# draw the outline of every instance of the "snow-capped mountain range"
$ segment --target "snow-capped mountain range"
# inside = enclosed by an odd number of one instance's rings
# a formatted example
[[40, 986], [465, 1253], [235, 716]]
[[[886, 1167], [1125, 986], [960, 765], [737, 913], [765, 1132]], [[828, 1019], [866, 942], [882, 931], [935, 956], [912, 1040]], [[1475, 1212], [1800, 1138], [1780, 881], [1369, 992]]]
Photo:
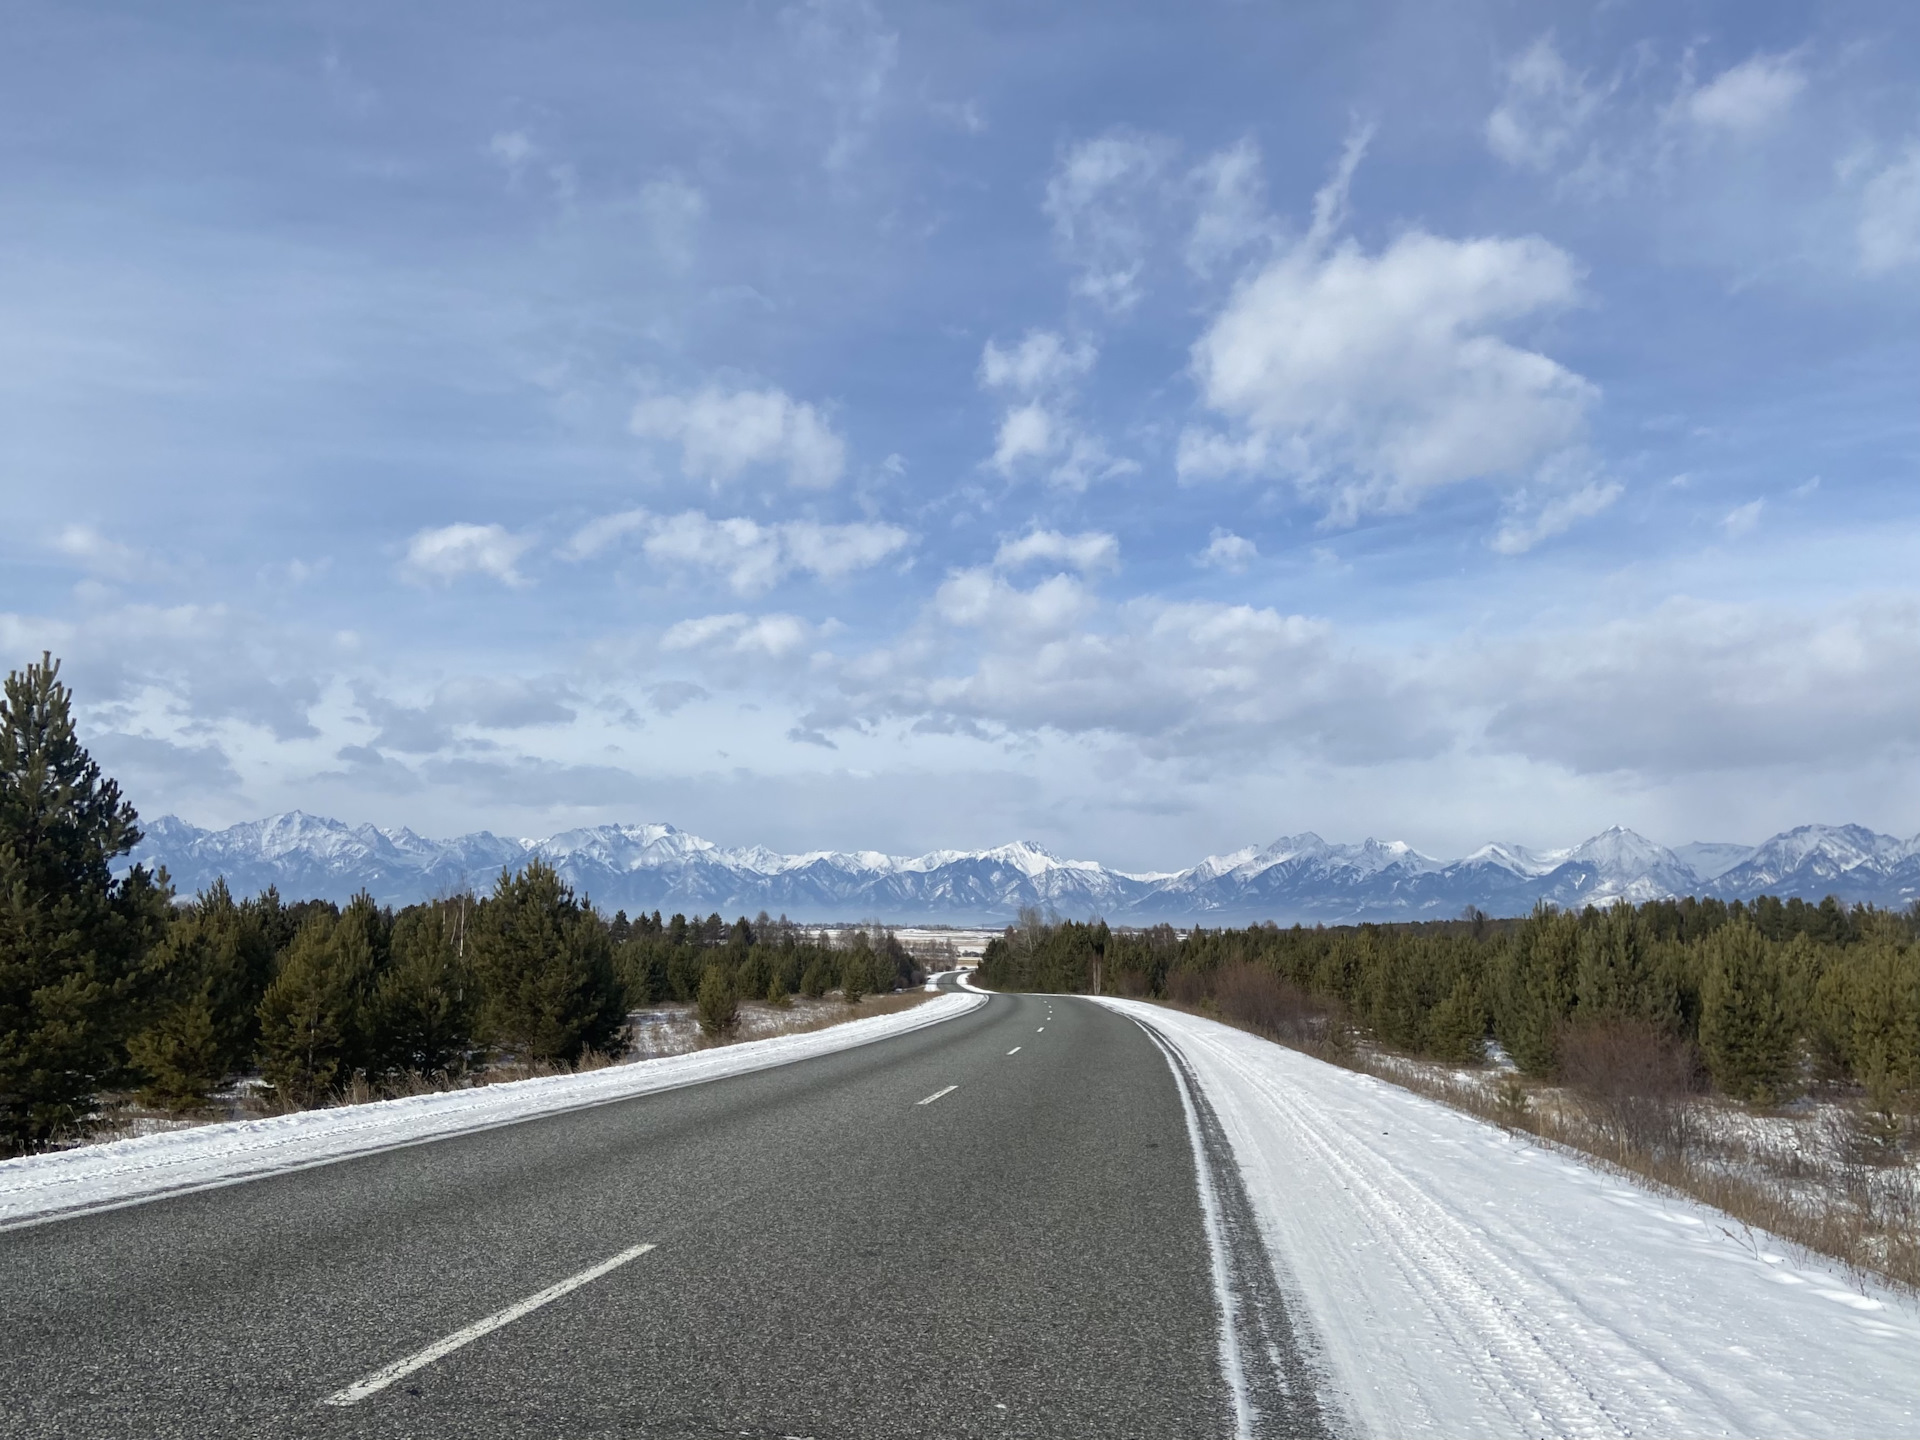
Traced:
[[1090, 861], [1062, 860], [1032, 843], [900, 858], [876, 852], [781, 854], [761, 848], [727, 849], [664, 824], [598, 826], [538, 839], [506, 839], [484, 832], [433, 842], [402, 828], [363, 826], [292, 812], [214, 832], [169, 816], [153, 822], [130, 861], [166, 868], [179, 894], [193, 893], [222, 875], [238, 895], [276, 886], [283, 897], [344, 900], [363, 888], [384, 903], [401, 905], [468, 887], [484, 891], [501, 871], [541, 857], [604, 911], [753, 914], [763, 910], [806, 922], [876, 918], [903, 923], [1001, 924], [1027, 905], [1124, 924], [1379, 921], [1451, 918], [1473, 905], [1492, 915], [1525, 914], [1541, 898], [1565, 907], [1690, 895], [1742, 898], [1770, 894], [1904, 907], [1920, 896], [1920, 837], [1906, 841], [1855, 826], [1801, 826], [1753, 847], [1703, 841], [1670, 850], [1618, 826], [1567, 850], [1543, 851], [1492, 843], [1457, 861], [1441, 862], [1400, 843], [1331, 844], [1310, 832], [1206, 860], [1172, 874], [1129, 874]]

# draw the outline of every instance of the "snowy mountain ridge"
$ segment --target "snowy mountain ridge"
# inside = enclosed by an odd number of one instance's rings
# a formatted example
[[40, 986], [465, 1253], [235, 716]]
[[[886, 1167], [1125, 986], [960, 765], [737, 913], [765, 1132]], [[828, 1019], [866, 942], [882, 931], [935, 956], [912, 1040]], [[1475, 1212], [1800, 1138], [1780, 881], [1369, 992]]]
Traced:
[[1422, 854], [1403, 842], [1330, 843], [1311, 831], [1209, 858], [1173, 873], [1133, 873], [1056, 855], [1031, 840], [974, 851], [944, 849], [917, 856], [828, 851], [785, 854], [759, 846], [727, 848], [660, 822], [577, 828], [544, 838], [504, 838], [483, 831], [437, 842], [403, 827], [356, 826], [295, 811], [214, 831], [168, 816], [153, 822], [130, 861], [166, 868], [180, 894], [193, 893], [223, 876], [238, 894], [276, 886], [284, 897], [345, 899], [364, 888], [384, 903], [404, 904], [465, 888], [488, 889], [500, 872], [542, 858], [603, 909], [786, 914], [799, 920], [877, 918], [956, 924], [999, 924], [1029, 905], [1126, 924], [1451, 919], [1471, 905], [1493, 915], [1524, 914], [1541, 900], [1567, 907], [1694, 895], [1729, 899], [1771, 894], [1905, 907], [1920, 896], [1920, 838], [1905, 840], [1852, 826], [1797, 826], [1753, 847], [1701, 841], [1674, 850], [1617, 826], [1574, 846], [1546, 851], [1495, 842], [1450, 863]]

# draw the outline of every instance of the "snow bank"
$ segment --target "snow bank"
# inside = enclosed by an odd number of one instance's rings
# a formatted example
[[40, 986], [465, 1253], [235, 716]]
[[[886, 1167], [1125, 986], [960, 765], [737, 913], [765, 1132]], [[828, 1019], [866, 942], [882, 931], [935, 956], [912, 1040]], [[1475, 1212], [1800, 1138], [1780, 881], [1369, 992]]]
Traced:
[[614, 1066], [598, 1070], [182, 1130], [0, 1162], [0, 1227], [266, 1175], [767, 1068], [874, 1042], [956, 1017], [985, 1003], [973, 995], [947, 995], [928, 1000], [908, 1011], [845, 1022], [825, 1029]]
[[1213, 1022], [1137, 1002], [1101, 1001], [1152, 1026], [1190, 1060], [1234, 1147], [1280, 1277], [1314, 1330], [1321, 1358], [1362, 1434], [1519, 1436], [1718, 1435], [1775, 1436], [1920, 1435], [1920, 1317], [1910, 1301], [1851, 1280], [1835, 1267], [1790, 1259], [1783, 1245], [1703, 1206], [1668, 1199], [1371, 1077], [1351, 1073]]

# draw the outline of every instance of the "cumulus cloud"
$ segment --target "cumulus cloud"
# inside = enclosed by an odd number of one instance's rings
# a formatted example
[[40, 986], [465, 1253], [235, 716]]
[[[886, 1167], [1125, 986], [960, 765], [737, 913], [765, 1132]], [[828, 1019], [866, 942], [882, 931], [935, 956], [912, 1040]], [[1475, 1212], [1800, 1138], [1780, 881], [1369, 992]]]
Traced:
[[1806, 85], [1806, 78], [1791, 56], [1756, 55], [1728, 69], [1685, 96], [1682, 104], [1687, 117], [1700, 128], [1733, 134], [1749, 134], [1764, 128], [1785, 114]]
[[1084, 490], [1092, 481], [1138, 470], [1136, 462], [1112, 454], [1101, 437], [1085, 428], [1073, 414], [1073, 383], [1091, 370], [1098, 353], [1087, 341], [1070, 345], [1055, 331], [1032, 330], [1014, 347], [1003, 349], [990, 339], [984, 349], [978, 374], [981, 387], [1019, 397], [1002, 413], [990, 464], [1005, 477], [1037, 469], [1050, 483], [1074, 491]]
[[1332, 520], [1350, 521], [1362, 513], [1410, 509], [1427, 491], [1472, 480], [1538, 481], [1548, 463], [1578, 443], [1597, 389], [1551, 358], [1505, 338], [1502, 331], [1576, 303], [1581, 272], [1571, 257], [1540, 237], [1451, 239], [1413, 229], [1370, 256], [1352, 238], [1334, 241], [1357, 148], [1350, 146], [1339, 173], [1316, 199], [1314, 225], [1306, 239], [1242, 284], [1193, 349], [1192, 366], [1205, 404], [1230, 424], [1225, 433], [1192, 426], [1181, 438], [1177, 464], [1183, 481], [1237, 473], [1291, 475], [1307, 493], [1326, 498]]
[[1217, 527], [1212, 530], [1208, 546], [1195, 558], [1201, 566], [1220, 569], [1233, 574], [1243, 573], [1259, 555], [1255, 542], [1225, 529]]
[[662, 637], [661, 648], [668, 651], [758, 656], [775, 659], [786, 657], [805, 648], [817, 633], [805, 620], [789, 614], [747, 615], [738, 612], [686, 619], [671, 626]]
[[[1418, 684], [1395, 678], [1379, 660], [1358, 656], [1324, 621], [1253, 607], [1140, 600], [1104, 606], [1074, 577], [1060, 573], [1024, 589], [983, 568], [950, 574], [928, 611], [935, 638], [860, 658], [840, 672], [838, 699], [821, 702], [810, 722], [829, 729], [888, 714], [911, 719], [921, 728], [972, 734], [1017, 733], [1104, 734], [1138, 744], [1147, 754], [1205, 757], [1287, 749], [1339, 760], [1425, 754], [1446, 743]], [[970, 641], [960, 664], [936, 641], [943, 635]]]
[[733, 590], [744, 595], [761, 593], [798, 571], [831, 581], [880, 563], [909, 546], [912, 536], [899, 526], [874, 522], [827, 524], [810, 521], [760, 523], [744, 517], [716, 519], [696, 510], [664, 517], [639, 508], [597, 519], [578, 530], [564, 551], [570, 558], [587, 559], [630, 535], [642, 535], [642, 550], [654, 563], [705, 569], [724, 576]]
[[515, 588], [529, 583], [515, 569], [520, 556], [530, 547], [531, 539], [513, 534], [498, 524], [481, 525], [463, 522], [419, 531], [409, 541], [402, 574], [417, 583], [449, 583], [467, 574], [486, 575]]
[[1119, 541], [1110, 533], [1093, 531], [1070, 535], [1056, 531], [1036, 528], [1019, 537], [1003, 542], [995, 553], [994, 568], [1006, 571], [1017, 570], [1036, 563], [1066, 566], [1084, 573], [1118, 567]]
[[751, 467], [766, 466], [784, 468], [792, 485], [807, 488], [828, 488], [841, 478], [846, 464], [845, 443], [814, 405], [796, 401], [779, 389], [726, 391], [711, 385], [687, 396], [651, 396], [636, 406], [631, 419], [631, 430], [640, 437], [679, 444], [686, 474], [717, 486], [734, 480]]
[[1856, 234], [1860, 268], [1869, 275], [1880, 275], [1920, 261], [1920, 142], [1910, 142], [1899, 157], [1874, 173], [1863, 188]]
[[1142, 276], [1157, 227], [1169, 169], [1177, 150], [1166, 138], [1120, 129], [1069, 147], [1048, 184], [1044, 205], [1059, 248], [1075, 270], [1072, 292], [1117, 315], [1132, 309], [1143, 296]]

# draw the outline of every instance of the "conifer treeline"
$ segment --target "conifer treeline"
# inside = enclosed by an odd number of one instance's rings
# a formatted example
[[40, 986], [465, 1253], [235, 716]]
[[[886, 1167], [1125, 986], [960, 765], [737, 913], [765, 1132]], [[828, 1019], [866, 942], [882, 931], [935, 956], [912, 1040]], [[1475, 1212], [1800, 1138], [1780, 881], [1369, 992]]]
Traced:
[[24, 1152], [86, 1128], [101, 1090], [139, 1090], [147, 1101], [185, 1110], [240, 1075], [260, 1070], [282, 1104], [322, 1104], [358, 1077], [377, 1086], [402, 1074], [457, 1074], [496, 1053], [561, 1064], [621, 1048], [629, 1008], [665, 1001], [697, 1002], [703, 1029], [722, 1035], [737, 1025], [739, 1000], [841, 991], [849, 1001], [920, 979], [913, 959], [890, 933], [857, 931], [837, 946], [780, 920], [603, 917], [541, 861], [499, 879], [489, 896], [457, 895], [394, 911], [361, 894], [343, 908], [326, 901], [284, 902], [276, 891], [237, 901], [222, 882], [178, 907], [164, 879], [138, 867], [116, 880], [110, 864], [138, 843], [137, 815], [79, 743], [56, 661], [49, 658], [9, 676], [0, 705], [0, 1155]]
[[1324, 1026], [1351, 1027], [1394, 1049], [1447, 1061], [1480, 1060], [1491, 1038], [1529, 1075], [1554, 1077], [1568, 1045], [1597, 1026], [1633, 1025], [1696, 1053], [1713, 1085], [1732, 1098], [1765, 1103], [1788, 1099], [1808, 1078], [1858, 1083], [1881, 1109], [1920, 1104], [1920, 915], [1765, 897], [1750, 904], [1688, 899], [1569, 912], [1542, 906], [1524, 921], [1493, 921], [1476, 914], [1463, 921], [1328, 927], [1113, 931], [1104, 924], [1044, 924], [1031, 915], [988, 945], [981, 969], [982, 982], [994, 988], [1115, 993], [1217, 1005], [1248, 972], [1272, 976], [1297, 995]]

